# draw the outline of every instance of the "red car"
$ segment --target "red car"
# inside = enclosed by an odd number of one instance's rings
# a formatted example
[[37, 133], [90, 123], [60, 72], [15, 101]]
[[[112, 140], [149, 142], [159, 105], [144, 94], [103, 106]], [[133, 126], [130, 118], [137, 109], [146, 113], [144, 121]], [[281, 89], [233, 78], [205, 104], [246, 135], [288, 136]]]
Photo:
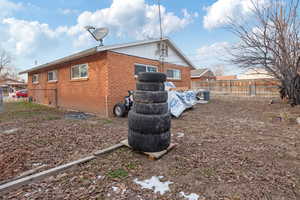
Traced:
[[25, 90], [20, 90], [16, 92], [16, 96], [17, 98], [24, 97], [28, 97], [28, 91], [24, 89]]

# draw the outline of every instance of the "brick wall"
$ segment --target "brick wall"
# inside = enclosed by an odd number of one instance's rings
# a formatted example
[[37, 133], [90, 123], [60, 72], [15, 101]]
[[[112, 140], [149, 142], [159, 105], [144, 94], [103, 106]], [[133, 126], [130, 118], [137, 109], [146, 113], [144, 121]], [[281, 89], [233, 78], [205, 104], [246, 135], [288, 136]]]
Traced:
[[[119, 102], [123, 102], [124, 97], [128, 94], [127, 91], [135, 89], [136, 82], [136, 78], [134, 75], [134, 64], [145, 64], [157, 66], [160, 72], [162, 70], [158, 61], [141, 58], [112, 52], [102, 52], [97, 54], [62, 64], [53, 66], [49, 68], [29, 74], [28, 82], [29, 96], [32, 96], [36, 102], [48, 105], [53, 105], [57, 104], [60, 107], [71, 109], [78, 110], [112, 116], [113, 106]], [[168, 69], [177, 69], [181, 70], [181, 80], [170, 80], [178, 87], [186, 87], [190, 88], [190, 68], [165, 63], [164, 68], [164, 72]], [[72, 65], [88, 63], [89, 67], [88, 71], [89, 75], [88, 79], [76, 80], [71, 80], [71, 67]], [[57, 70], [58, 77], [58, 81], [49, 83], [47, 79], [48, 72], [52, 70]], [[39, 84], [32, 84], [32, 74], [39, 74]]]
[[[108, 61], [108, 78], [109, 82], [108, 95], [109, 108], [110, 114], [112, 114], [113, 106], [118, 102], [122, 102], [124, 98], [128, 93], [127, 90], [135, 90], [136, 86], [136, 78], [134, 75], [134, 64], [141, 64], [150, 65], [158, 67], [159, 71], [162, 72], [163, 70], [161, 69], [160, 62], [153, 60], [132, 56], [127, 55], [113, 52], [109, 52], [107, 57]], [[181, 70], [181, 80], [168, 80], [173, 82], [177, 87], [186, 87], [190, 88], [191, 84], [190, 77], [190, 67], [184, 67], [172, 64], [164, 63], [164, 72], [168, 69], [177, 69]]]
[[[53, 91], [48, 89], [57, 89], [57, 105], [60, 107], [88, 112], [94, 112], [105, 115], [106, 113], [106, 104], [105, 100], [107, 95], [107, 88], [108, 82], [107, 77], [106, 53], [99, 53], [94, 55], [79, 59], [59, 65], [52, 66], [46, 70], [30, 73], [28, 81], [29, 87], [29, 96], [32, 96], [39, 103], [49, 105], [50, 101], [52, 104], [55, 95]], [[89, 75], [88, 79], [75, 80], [71, 80], [71, 66], [78, 64], [83, 64], [88, 62], [88, 73]], [[50, 83], [47, 80], [47, 73], [53, 69], [57, 70], [58, 77], [58, 81]], [[37, 73], [39, 74], [39, 84], [32, 84], [32, 75]]]

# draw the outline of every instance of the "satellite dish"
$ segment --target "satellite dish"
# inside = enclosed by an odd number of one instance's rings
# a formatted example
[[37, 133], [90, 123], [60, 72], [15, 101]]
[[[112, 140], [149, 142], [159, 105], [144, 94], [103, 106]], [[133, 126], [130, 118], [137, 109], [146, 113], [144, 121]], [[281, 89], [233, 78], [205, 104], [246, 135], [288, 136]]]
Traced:
[[103, 38], [106, 37], [109, 32], [109, 29], [107, 28], [96, 28], [92, 26], [85, 26], [84, 28], [91, 34], [96, 41], [100, 41], [100, 46], [103, 46]]

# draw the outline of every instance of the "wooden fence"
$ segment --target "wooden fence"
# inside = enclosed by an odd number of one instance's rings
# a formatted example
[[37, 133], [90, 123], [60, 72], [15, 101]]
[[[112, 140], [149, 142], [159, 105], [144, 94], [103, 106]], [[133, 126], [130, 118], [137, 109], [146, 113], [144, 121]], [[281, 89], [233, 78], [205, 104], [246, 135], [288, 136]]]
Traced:
[[276, 80], [264, 79], [252, 79], [250, 80], [218, 80], [196, 81], [192, 81], [192, 89], [202, 89], [210, 91], [212, 95], [222, 95], [243, 96], [251, 96], [270, 97], [274, 97], [279, 95], [278, 83]]

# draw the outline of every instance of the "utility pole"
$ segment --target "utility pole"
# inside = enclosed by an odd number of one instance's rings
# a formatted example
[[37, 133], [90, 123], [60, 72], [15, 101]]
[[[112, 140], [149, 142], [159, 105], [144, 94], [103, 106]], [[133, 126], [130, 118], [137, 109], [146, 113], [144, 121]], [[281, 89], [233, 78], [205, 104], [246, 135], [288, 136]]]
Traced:
[[158, 0], [159, 17], [160, 31], [160, 44], [159, 48], [160, 46], [159, 52], [160, 50], [160, 63], [162, 72], [164, 72], [164, 54], [165, 50], [162, 48], [165, 48], [165, 45], [163, 43], [163, 34], [162, 23], [161, 8], [160, 0]]

